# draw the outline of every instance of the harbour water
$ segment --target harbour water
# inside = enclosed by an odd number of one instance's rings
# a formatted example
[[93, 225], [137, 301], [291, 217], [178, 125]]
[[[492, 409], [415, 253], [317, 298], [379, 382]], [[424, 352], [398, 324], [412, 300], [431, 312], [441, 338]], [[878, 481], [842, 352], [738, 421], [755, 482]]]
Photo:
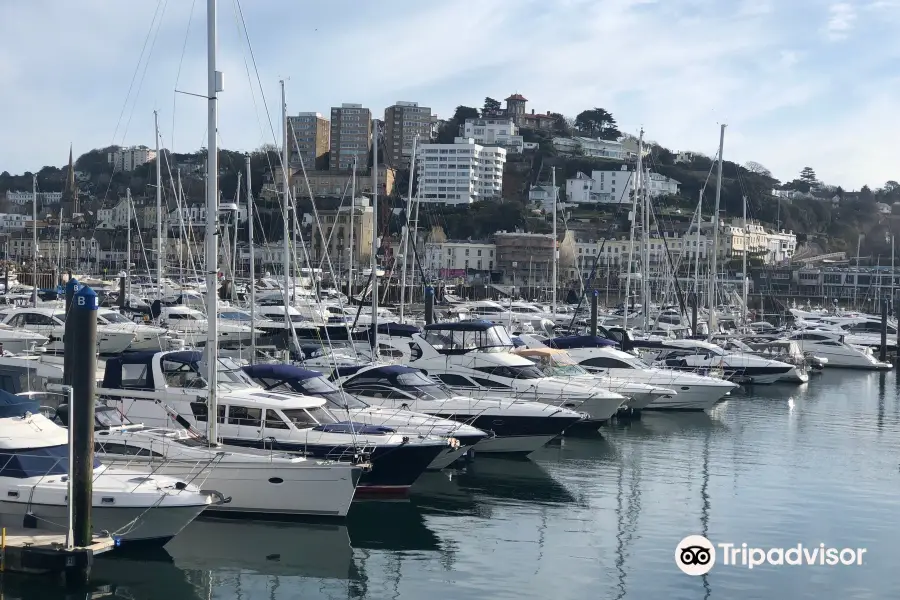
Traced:
[[[427, 474], [409, 502], [372, 502], [355, 504], [345, 524], [277, 524], [199, 520], [157, 554], [97, 559], [93, 597], [262, 600], [286, 598], [555, 598], [642, 598], [747, 600], [761, 598], [895, 598], [900, 580], [895, 558], [900, 552], [900, 503], [897, 499], [900, 456], [900, 382], [895, 374], [831, 370], [802, 386], [772, 385], [740, 391], [710, 414], [648, 414], [639, 421], [607, 427], [597, 439], [568, 439], [539, 451], [530, 462], [479, 458], [464, 470]], [[724, 566], [719, 562], [706, 576], [692, 577], [679, 572], [674, 560], [676, 545], [688, 534], [702, 534], [714, 542], [766, 548], [808, 546], [867, 548], [861, 566]], [[7, 578], [1, 582], [6, 598], [54, 598], [45, 583]]]

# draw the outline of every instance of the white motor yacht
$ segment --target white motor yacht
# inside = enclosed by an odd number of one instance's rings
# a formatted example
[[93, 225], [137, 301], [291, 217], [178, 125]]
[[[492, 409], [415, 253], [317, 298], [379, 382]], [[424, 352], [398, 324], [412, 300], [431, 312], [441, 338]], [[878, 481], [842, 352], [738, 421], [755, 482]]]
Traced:
[[732, 380], [756, 384], [770, 384], [782, 379], [793, 369], [792, 365], [776, 360], [749, 354], [728, 352], [717, 345], [706, 341], [689, 339], [672, 339], [656, 341], [638, 339], [633, 341], [634, 348], [640, 352], [646, 361], [657, 366], [694, 372], [722, 371], [725, 377]]
[[625, 396], [606, 390], [585, 386], [564, 378], [548, 377], [526, 358], [513, 354], [514, 343], [505, 329], [488, 321], [479, 320], [425, 325], [424, 334], [413, 334], [412, 339], [412, 357], [409, 366], [420, 369], [439, 380], [458, 393], [478, 398], [495, 397], [539, 402], [573, 410], [585, 414], [591, 422], [604, 422], [613, 417], [626, 400]]
[[846, 343], [843, 334], [822, 329], [796, 332], [788, 336], [788, 340], [795, 341], [803, 353], [810, 353], [827, 359], [826, 367], [854, 368], [872, 370], [888, 370], [892, 368], [891, 363], [878, 361], [869, 347], [857, 346]]
[[[65, 326], [66, 313], [62, 307], [26, 307], [5, 311], [4, 323], [11, 327], [24, 329], [41, 335], [51, 339], [46, 346], [47, 351], [56, 352], [62, 352], [64, 347], [63, 339]], [[133, 334], [98, 322], [97, 329], [97, 342], [98, 352], [102, 354], [115, 354], [125, 351], [135, 339]]]
[[[280, 389], [285, 386], [299, 393], [331, 398], [331, 406], [358, 405], [372, 411], [406, 414], [422, 413], [467, 424], [493, 434], [478, 440], [474, 447], [475, 454], [493, 453], [529, 454], [564, 432], [568, 427], [582, 420], [582, 415], [570, 410], [536, 402], [460, 396], [426, 376], [417, 369], [395, 365], [370, 365], [340, 368], [335, 376], [340, 389], [320, 372], [297, 368], [290, 373], [281, 373], [285, 378], [281, 381], [265, 378], [265, 382], [277, 386], [271, 389]], [[246, 371], [257, 367], [244, 367]]]
[[46, 345], [49, 340], [49, 336], [22, 328], [14, 328], [4, 323], [0, 323], [0, 351], [5, 351], [15, 354], [33, 352], [37, 347]]
[[[188, 347], [205, 347], [208, 324], [206, 316], [201, 312], [195, 309], [180, 305], [161, 307], [160, 318], [160, 324], [164, 324], [171, 334], [183, 340]], [[232, 347], [240, 345], [246, 345], [250, 343], [253, 331], [251, 327], [221, 318], [218, 323], [219, 346]], [[262, 331], [257, 333], [262, 336]]]
[[[40, 528], [63, 533], [66, 527], [69, 466], [68, 432], [42, 415], [36, 402], [0, 391], [0, 497], [0, 524], [21, 528], [28, 514]], [[92, 523], [94, 532], [106, 532], [128, 544], [138, 543], [163, 545], [212, 504], [221, 501], [221, 496], [214, 492], [204, 492], [191, 482], [138, 469], [128, 469], [105, 466], [95, 459], [92, 486]]]
[[107, 331], [118, 331], [133, 335], [133, 340], [127, 349], [132, 350], [174, 350], [183, 348], [183, 342], [170, 336], [166, 329], [148, 324], [136, 322], [124, 316], [116, 310], [109, 308], [100, 308], [97, 315], [98, 326], [102, 324]]

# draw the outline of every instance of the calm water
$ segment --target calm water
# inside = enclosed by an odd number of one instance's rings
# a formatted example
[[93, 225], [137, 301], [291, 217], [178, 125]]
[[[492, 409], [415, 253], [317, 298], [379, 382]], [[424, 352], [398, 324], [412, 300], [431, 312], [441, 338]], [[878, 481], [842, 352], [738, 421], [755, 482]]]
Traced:
[[[535, 455], [533, 462], [479, 459], [466, 470], [431, 474], [420, 483], [411, 502], [358, 504], [345, 525], [274, 525], [204, 521], [193, 524], [156, 557], [98, 559], [94, 580], [107, 585], [94, 593], [126, 598], [270, 600], [284, 598], [664, 598], [669, 599], [896, 598], [900, 577], [895, 558], [900, 552], [900, 503], [897, 499], [900, 438], [900, 384], [894, 374], [830, 371], [804, 386], [781, 385], [756, 387], [720, 406], [713, 414], [647, 415], [639, 422], [604, 429], [603, 439], [568, 439]], [[812, 546], [867, 547], [863, 566], [715, 567], [706, 577], [690, 577], [677, 570], [673, 557], [677, 543], [688, 534], [705, 534], [710, 540], [764, 547]], [[4, 597], [54, 597], [43, 585], [7, 579], [3, 584]]]

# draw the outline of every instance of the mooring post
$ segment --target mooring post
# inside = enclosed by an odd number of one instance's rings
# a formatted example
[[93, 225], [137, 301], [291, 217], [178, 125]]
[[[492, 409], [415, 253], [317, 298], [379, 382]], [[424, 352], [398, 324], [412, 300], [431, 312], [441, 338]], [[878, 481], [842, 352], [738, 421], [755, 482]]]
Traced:
[[75, 294], [79, 288], [79, 284], [76, 279], [70, 277], [65, 287], [65, 313], [67, 317], [64, 327], [63, 339], [64, 345], [64, 365], [63, 380], [65, 385], [71, 385], [71, 380], [72, 370], [71, 359], [74, 348], [74, 344], [68, 342], [71, 338], [69, 321], [68, 317], [70, 313], [73, 300]]
[[66, 320], [66, 324], [73, 351], [71, 355], [73, 404], [70, 408], [69, 425], [71, 432], [73, 463], [69, 469], [72, 480], [73, 525], [74, 543], [76, 547], [90, 546], [92, 539], [92, 525], [91, 520], [94, 447], [94, 420], [97, 318], [98, 303], [96, 293], [88, 286], [81, 286], [74, 296], [72, 306]]
[[598, 326], [598, 291], [593, 289], [591, 296], [590, 328], [590, 332], [591, 336], [597, 336]]
[[119, 306], [123, 311], [126, 306], [126, 276], [119, 277]]
[[698, 302], [696, 293], [691, 293], [691, 317], [692, 335], [695, 336], [699, 335], [698, 318]]
[[886, 360], [887, 348], [887, 323], [888, 301], [886, 298], [882, 298], [881, 324], [881, 343], [880, 347], [879, 360], [883, 362]]
[[425, 323], [429, 325], [434, 323], [434, 288], [431, 286], [426, 286], [424, 295], [425, 305]]

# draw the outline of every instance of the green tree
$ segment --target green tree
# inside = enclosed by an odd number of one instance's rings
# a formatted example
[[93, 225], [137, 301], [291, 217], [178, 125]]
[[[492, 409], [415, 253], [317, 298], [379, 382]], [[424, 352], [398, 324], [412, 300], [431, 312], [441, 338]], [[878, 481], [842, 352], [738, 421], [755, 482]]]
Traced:
[[488, 115], [497, 114], [501, 109], [501, 103], [497, 100], [490, 97], [485, 97], [482, 112], [483, 115]]
[[767, 177], [771, 177], [771, 171], [761, 164], [754, 161], [750, 161], [744, 164], [744, 168], [752, 173], [763, 175]]
[[814, 185], [817, 181], [817, 177], [815, 172], [812, 167], [807, 166], [802, 169], [800, 175], [800, 179], [810, 185]]
[[554, 119], [552, 127], [553, 133], [563, 136], [570, 136], [573, 128], [571, 120], [560, 113], [551, 113], [550, 116]]
[[456, 109], [452, 118], [444, 123], [439, 129], [437, 143], [453, 143], [454, 139], [459, 136], [460, 125], [464, 124], [467, 118], [478, 118], [479, 114], [478, 109], [460, 105]]
[[606, 140], [616, 140], [622, 135], [612, 114], [600, 107], [580, 112], [575, 119], [575, 127], [582, 133], [588, 136]]

